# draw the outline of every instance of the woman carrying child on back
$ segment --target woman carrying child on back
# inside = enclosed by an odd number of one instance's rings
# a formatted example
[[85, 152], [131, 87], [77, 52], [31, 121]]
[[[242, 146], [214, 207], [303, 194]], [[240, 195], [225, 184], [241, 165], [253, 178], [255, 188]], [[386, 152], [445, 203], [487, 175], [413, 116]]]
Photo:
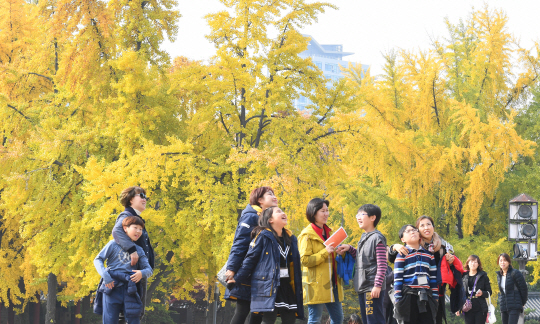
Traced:
[[303, 319], [303, 306], [300, 258], [296, 237], [288, 230], [284, 228], [287, 224], [287, 215], [278, 207], [269, 207], [262, 214], [259, 220], [259, 226], [254, 229], [252, 233], [253, 239], [241, 267], [230, 282], [238, 284], [251, 284], [251, 312], [263, 313], [262, 324], [274, 324], [279, 315], [283, 324], [290, 324], [295, 323], [297, 317]]

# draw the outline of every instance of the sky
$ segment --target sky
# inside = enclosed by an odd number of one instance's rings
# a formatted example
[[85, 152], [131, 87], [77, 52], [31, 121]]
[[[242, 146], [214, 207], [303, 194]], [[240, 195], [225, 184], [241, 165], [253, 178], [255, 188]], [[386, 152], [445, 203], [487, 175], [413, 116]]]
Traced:
[[[356, 53], [344, 59], [371, 66], [372, 75], [382, 74], [384, 62], [383, 54], [393, 49], [424, 50], [429, 48], [431, 37], [444, 37], [448, 35], [445, 23], [445, 18], [456, 24], [460, 18], [465, 20], [474, 8], [481, 9], [486, 2], [491, 9], [502, 9], [508, 16], [508, 29], [519, 41], [520, 47], [531, 49], [536, 42], [540, 42], [540, 20], [538, 16], [540, 9], [540, 0], [493, 0], [489, 1], [459, 0], [327, 0], [337, 6], [338, 10], [329, 9], [319, 16], [318, 22], [304, 28], [301, 32], [312, 36], [321, 44], [343, 44], [343, 51]], [[219, 0], [179, 0], [178, 10], [182, 16], [178, 21], [179, 31], [175, 42], [164, 42], [163, 47], [172, 57], [185, 56], [194, 60], [207, 60], [215, 54], [215, 47], [204, 37], [211, 31], [203, 16], [226, 9]]]

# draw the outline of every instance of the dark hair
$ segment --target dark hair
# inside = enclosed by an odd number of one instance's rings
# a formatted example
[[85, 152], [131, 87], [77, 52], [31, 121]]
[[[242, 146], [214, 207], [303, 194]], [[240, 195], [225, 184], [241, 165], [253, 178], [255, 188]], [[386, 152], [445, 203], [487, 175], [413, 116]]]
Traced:
[[348, 324], [361, 324], [362, 322], [360, 316], [356, 314], [352, 314], [349, 319], [348, 322]]
[[122, 222], [122, 226], [128, 227], [132, 225], [140, 225], [143, 229], [145, 226], [144, 222], [141, 217], [135, 216], [128, 216], [124, 218]]
[[121, 204], [125, 207], [130, 207], [131, 205], [131, 200], [138, 194], [142, 193], [146, 195], [146, 191], [142, 188], [138, 186], [133, 186], [125, 189], [121, 192], [120, 196], [120, 200]]
[[362, 212], [360, 211], [366, 212], [368, 216], [376, 216], [376, 218], [374, 222], [374, 226], [375, 228], [378, 224], [381, 218], [381, 214], [382, 214], [381, 210], [377, 205], [371, 204], [364, 204], [358, 209], [357, 213]]
[[315, 216], [320, 209], [322, 209], [325, 203], [328, 208], [329, 206], [329, 202], [330, 201], [319, 198], [315, 198], [311, 200], [310, 200], [307, 206], [306, 211], [306, 216], [307, 220], [311, 223], [315, 223]]
[[[259, 217], [258, 226], [254, 228], [251, 234], [251, 239], [253, 239], [263, 230], [267, 229], [271, 231], [278, 240], [278, 236], [274, 229], [270, 225], [269, 220], [273, 215], [274, 209], [280, 207], [270, 207], [265, 210], [262, 213]], [[284, 241], [287, 245], [291, 245], [292, 241], [290, 237], [285, 229], [283, 229], [282, 234]]]
[[466, 263], [464, 265], [464, 270], [468, 271], [470, 270], [468, 265], [469, 261], [476, 259], [478, 263], [478, 266], [477, 271], [483, 271], [482, 265], [480, 259], [477, 255], [470, 255], [466, 261]]
[[[503, 257], [509, 264], [509, 269], [512, 269], [511, 259], [509, 255], [507, 253], [503, 253], [499, 255], [497, 261], [497, 265], [499, 265], [500, 258]], [[502, 268], [500, 268], [502, 274]]]
[[261, 207], [260, 206], [260, 202], [259, 204], [258, 200], [263, 197], [265, 193], [270, 192], [274, 193], [273, 189], [272, 188], [267, 186], [263, 186], [255, 189], [251, 192], [249, 199], [249, 204], [253, 206], [254, 205]]
[[400, 239], [402, 239], [404, 234], [404, 233], [408, 227], [416, 228], [416, 227], [410, 224], [405, 224], [407, 225], [403, 225], [399, 231], [399, 235], [398, 233]]
[[434, 221], [432, 217], [425, 215], [423, 215], [419, 217], [416, 221], [416, 227], [419, 228], [419, 225], [421, 221], [425, 219], [429, 219], [433, 227], [435, 227]]

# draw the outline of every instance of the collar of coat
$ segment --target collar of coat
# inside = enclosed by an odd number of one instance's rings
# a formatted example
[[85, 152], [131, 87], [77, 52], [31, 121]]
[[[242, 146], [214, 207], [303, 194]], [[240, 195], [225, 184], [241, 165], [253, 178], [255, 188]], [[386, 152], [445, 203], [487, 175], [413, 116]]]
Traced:
[[[275, 239], [274, 235], [270, 229], [266, 228], [265, 228], [259, 232], [255, 237], [250, 244], [251, 247], [255, 246], [257, 238], [258, 238], [261, 233], [263, 233], [263, 231], [267, 231], [270, 232], [271, 237], [274, 237]], [[288, 230], [290, 229], [283, 228], [283, 230], [290, 236], [288, 237], [292, 237], [292, 231]]]
[[142, 219], [145, 224], [145, 220], [139, 215], [137, 213], [131, 206], [127, 207], [126, 206], [125, 211], [126, 211], [132, 215], [132, 216], [136, 216]]
[[[299, 237], [300, 240], [300, 236], [306, 235], [311, 239], [317, 240], [321, 242], [322, 243], [324, 243], [324, 239], [322, 237], [322, 230], [319, 229], [321, 233], [321, 235], [318, 234], [315, 230], [313, 226], [312, 225], [314, 224], [310, 224], [305, 228], [303, 229]], [[332, 231], [332, 229], [325, 225], [326, 230], [327, 228], [327, 232], [329, 235]], [[316, 225], [314, 227], [318, 228]]]
[[[486, 275], [488, 274], [484, 271], [477, 271], [477, 275], [476, 273], [477, 278], [479, 278], [484, 275]], [[464, 279], [469, 277], [469, 273], [468, 271], [464, 273], [463, 276]]]

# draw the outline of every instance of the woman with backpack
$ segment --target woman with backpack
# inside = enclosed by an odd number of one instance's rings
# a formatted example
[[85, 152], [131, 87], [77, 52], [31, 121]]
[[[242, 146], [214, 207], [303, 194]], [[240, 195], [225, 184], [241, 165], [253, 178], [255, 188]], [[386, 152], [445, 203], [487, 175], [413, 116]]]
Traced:
[[500, 308], [502, 320], [502, 324], [517, 324], [526, 304], [528, 296], [528, 289], [522, 273], [512, 268], [510, 256], [505, 253], [501, 253], [498, 258], [498, 264], [501, 270], [497, 272], [497, 277], [500, 293], [499, 291], [498, 305]]

